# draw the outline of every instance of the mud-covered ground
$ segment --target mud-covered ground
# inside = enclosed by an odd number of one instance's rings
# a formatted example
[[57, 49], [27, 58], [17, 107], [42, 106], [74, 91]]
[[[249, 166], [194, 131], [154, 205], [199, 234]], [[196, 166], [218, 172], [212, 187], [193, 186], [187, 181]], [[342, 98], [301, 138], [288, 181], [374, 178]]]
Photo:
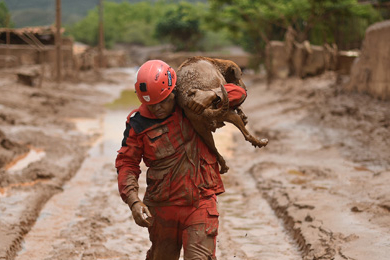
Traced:
[[277, 81], [267, 88], [263, 85], [253, 82], [250, 93], [258, 98], [247, 99], [246, 110], [250, 116], [253, 128], [260, 135], [267, 135], [271, 141], [265, 150], [249, 153], [242, 145], [237, 148], [236, 153], [245, 153], [250, 167], [249, 171], [257, 181], [257, 185], [277, 215], [284, 221], [285, 227], [298, 244], [305, 259], [388, 259], [390, 252], [390, 191], [389, 187], [390, 173], [390, 104], [359, 94], [344, 93], [341, 86], [335, 84], [335, 75], [330, 72], [322, 76], [305, 80], [293, 79], [285, 81]]
[[[235, 127], [228, 126], [218, 131], [215, 138], [230, 167], [230, 171], [223, 177], [227, 192], [219, 197], [220, 227], [217, 248], [218, 259], [292, 259], [387, 259], [390, 252], [390, 103], [376, 100], [363, 95], [344, 93], [341, 86], [335, 85], [336, 77], [332, 72], [321, 76], [304, 80], [275, 81], [268, 87], [260, 76], [245, 75], [249, 95], [243, 107], [249, 118], [249, 129], [261, 138], [267, 137], [270, 141], [266, 148], [256, 149], [246, 142]], [[113, 161], [120, 144], [126, 114], [136, 104], [122, 93], [121, 99], [130, 104], [119, 109], [104, 105], [118, 98], [122, 90], [131, 86], [135, 70], [104, 70], [98, 74], [90, 72], [82, 76], [86, 83], [76, 84], [66, 82], [59, 85], [45, 81], [41, 88], [24, 86], [18, 83], [12, 71], [0, 71], [0, 259], [144, 259], [149, 245], [147, 230], [135, 225], [128, 208], [121, 201], [117, 192], [115, 171]]]
[[114, 88], [123, 87], [112, 80], [118, 77], [104, 77], [104, 73], [90, 72], [82, 73], [83, 83], [77, 84], [66, 82], [59, 84], [45, 79], [41, 87], [32, 87], [21, 84], [17, 80], [16, 72], [20, 70], [30, 70], [32, 67], [24, 68], [4, 70], [0, 70], [0, 217], [0, 259], [11, 259], [21, 247], [22, 238], [29, 230], [39, 216], [40, 211], [45, 204], [53, 195], [62, 191], [64, 184], [71, 179], [80, 167], [92, 143], [99, 136], [99, 132], [89, 133], [80, 132], [76, 128], [76, 122], [89, 118], [95, 118], [104, 112], [104, 104], [119, 91]]

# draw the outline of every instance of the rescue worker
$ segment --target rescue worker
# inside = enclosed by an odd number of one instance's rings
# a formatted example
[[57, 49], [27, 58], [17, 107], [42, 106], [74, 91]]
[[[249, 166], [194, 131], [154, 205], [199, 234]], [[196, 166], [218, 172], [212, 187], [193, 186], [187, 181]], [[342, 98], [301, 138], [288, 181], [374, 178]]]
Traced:
[[[118, 173], [118, 186], [120, 195], [124, 202], [130, 207], [134, 220], [139, 226], [148, 227], [150, 240], [152, 244], [146, 255], [146, 260], [178, 260], [183, 246], [185, 260], [196, 259], [215, 259], [216, 239], [218, 227], [217, 195], [224, 192], [224, 187], [220, 175], [216, 157], [208, 148], [194, 130], [180, 107], [176, 105], [175, 94], [176, 73], [168, 64], [159, 60], [152, 60], [143, 64], [137, 73], [137, 80], [135, 84], [136, 93], [141, 103], [140, 107], [131, 112], [127, 118], [126, 127], [122, 144], [116, 159], [116, 166]], [[198, 90], [195, 94], [194, 99], [188, 107], [199, 114], [214, 101], [220, 98], [216, 92]], [[229, 83], [225, 87], [228, 93], [229, 100], [236, 106], [243, 102], [246, 97], [245, 89]], [[146, 175], [147, 186], [143, 201], [138, 196], [140, 168], [141, 159], [148, 168]]]

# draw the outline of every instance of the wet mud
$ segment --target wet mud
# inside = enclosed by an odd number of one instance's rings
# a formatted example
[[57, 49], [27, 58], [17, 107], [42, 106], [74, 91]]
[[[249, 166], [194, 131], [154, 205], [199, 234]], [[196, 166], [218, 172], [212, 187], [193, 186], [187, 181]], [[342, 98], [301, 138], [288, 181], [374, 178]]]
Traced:
[[390, 198], [389, 179], [390, 168], [389, 127], [390, 104], [359, 94], [345, 92], [341, 86], [335, 84], [335, 75], [330, 72], [319, 77], [304, 80], [292, 79], [285, 81], [276, 81], [269, 86], [255, 84], [251, 94], [262, 97], [254, 101], [250, 99], [245, 105], [249, 115], [250, 122], [257, 122], [251, 125], [259, 133], [269, 135], [270, 143], [264, 153], [259, 151], [248, 153], [248, 149], [242, 146], [237, 146], [237, 152], [246, 153], [251, 175], [257, 180], [257, 186], [276, 214], [283, 222], [286, 229], [298, 245], [304, 259], [387, 259], [390, 252], [389, 220], [390, 216], [387, 206]]
[[[246, 142], [238, 130], [230, 125], [218, 130], [215, 136], [218, 148], [231, 168], [223, 177], [226, 193], [219, 196], [220, 228], [217, 245], [217, 259], [373, 259], [386, 260], [390, 251], [390, 195], [389, 104], [362, 95], [345, 93], [341, 86], [335, 85], [336, 75], [328, 73], [319, 77], [302, 80], [275, 81], [268, 87], [260, 76], [246, 75], [244, 80], [248, 88], [248, 97], [243, 106], [249, 118], [248, 128], [259, 136], [268, 138], [270, 142], [265, 148], [255, 148]], [[135, 105], [132, 92], [128, 89], [135, 71], [118, 69], [103, 72], [100, 82], [91, 80], [84, 84], [45, 85], [39, 89], [18, 85], [10, 72], [2, 72], [0, 103], [1, 107], [0, 124], [1, 138], [0, 161], [4, 163], [0, 168], [0, 259], [143, 259], [150, 244], [147, 230], [136, 225], [127, 206], [121, 200], [117, 192], [116, 174], [113, 162], [120, 144], [127, 114]], [[145, 187], [145, 179], [140, 176], [141, 187]]]
[[46, 82], [40, 87], [31, 87], [23, 85], [17, 82], [16, 75], [12, 70], [1, 70], [0, 95], [0, 214], [0, 259], [12, 259], [20, 249], [24, 236], [28, 233], [40, 214], [41, 209], [52, 196], [63, 191], [63, 185], [72, 178], [80, 167], [93, 141], [98, 138], [99, 133], [92, 134], [79, 131], [71, 120], [79, 118], [94, 118], [104, 112], [104, 105], [109, 97], [116, 94], [112, 90], [116, 87], [124, 87], [117, 84], [109, 77], [98, 82], [96, 75], [87, 73], [83, 76], [87, 79], [84, 84], [63, 83], [59, 85], [52, 82]]

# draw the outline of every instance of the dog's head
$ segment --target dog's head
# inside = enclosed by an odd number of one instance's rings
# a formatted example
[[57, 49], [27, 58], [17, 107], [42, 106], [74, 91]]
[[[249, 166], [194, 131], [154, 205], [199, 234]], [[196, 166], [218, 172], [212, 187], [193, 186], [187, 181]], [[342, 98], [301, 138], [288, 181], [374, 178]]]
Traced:
[[245, 89], [246, 91], [246, 87], [242, 80], [242, 72], [240, 68], [237, 64], [230, 60], [214, 59], [214, 65], [215, 63], [218, 67], [221, 73], [224, 77], [227, 83], [232, 83], [241, 87]]
[[232, 83], [241, 87], [247, 90], [245, 85], [243, 81], [242, 80], [242, 72], [239, 66], [234, 62], [230, 60], [212, 58], [208, 57], [200, 56], [195, 56], [188, 59], [180, 65], [179, 70], [179, 72], [185, 67], [200, 60], [205, 60], [211, 62], [219, 71], [225, 79], [226, 83]]

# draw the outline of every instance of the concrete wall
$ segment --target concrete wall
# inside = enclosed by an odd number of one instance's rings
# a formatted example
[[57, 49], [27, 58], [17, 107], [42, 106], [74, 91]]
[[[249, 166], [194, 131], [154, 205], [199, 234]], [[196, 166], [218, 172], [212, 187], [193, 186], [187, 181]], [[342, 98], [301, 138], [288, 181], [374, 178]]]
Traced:
[[148, 56], [146, 60], [153, 59], [159, 59], [164, 61], [175, 69], [176, 69], [187, 59], [194, 56], [206, 56], [212, 58], [225, 59], [230, 60], [234, 62], [243, 69], [248, 68], [250, 60], [250, 56], [247, 54], [223, 54], [219, 53], [191, 52], [175, 52], [177, 53], [169, 52], [163, 52], [161, 53], [154, 53]]
[[[33, 48], [29, 46], [23, 45], [0, 45], [0, 55], [6, 57], [4, 56], [8, 56], [12, 57], [12, 60], [17, 61], [12, 63], [14, 66], [23, 65], [29, 65], [36, 64], [38, 60], [38, 52]], [[0, 67], [5, 67], [5, 63], [1, 64], [0, 63]]]
[[[0, 63], [0, 68], [3, 67], [10, 66], [8, 67], [14, 66], [29, 65], [45, 63], [54, 63], [56, 55], [55, 46], [45, 46], [44, 50], [40, 51], [28, 45], [0, 45], [0, 56], [3, 57], [5, 62]], [[72, 60], [73, 52], [71, 46], [63, 46], [62, 50], [63, 62], [69, 62]], [[6, 62], [8, 60], [13, 62]]]
[[352, 65], [353, 65], [357, 57], [358, 58], [360, 54], [360, 52], [358, 51], [339, 51], [338, 54], [338, 58], [336, 70], [337, 71], [339, 75], [350, 75]]
[[286, 43], [279, 41], [271, 41], [267, 47], [266, 56], [267, 54], [266, 60], [267, 64], [270, 69], [271, 77], [276, 78], [286, 78], [289, 76], [295, 76], [303, 78], [309, 76], [313, 76], [318, 75], [327, 70], [335, 71], [340, 75], [349, 75], [354, 60], [359, 56], [360, 51], [338, 51], [337, 46], [331, 46], [326, 44], [322, 46], [311, 45], [308, 41], [302, 43], [294, 42], [290, 57], [288, 56]]
[[347, 87], [347, 89], [364, 93], [367, 93], [377, 98], [390, 100], [390, 20], [386, 20], [372, 25], [366, 30], [365, 39], [364, 39], [360, 57], [355, 61], [352, 67], [350, 81]]
[[[320, 46], [310, 45], [305, 47], [305, 46], [299, 47], [303, 50], [299, 52], [304, 56], [303, 58], [303, 62], [300, 75], [296, 74], [301, 77], [312, 76], [318, 75], [322, 73], [326, 70], [327, 70], [326, 57], [327, 53], [323, 46]], [[293, 68], [298, 69], [298, 66]]]
[[286, 78], [288, 77], [290, 72], [289, 65], [289, 61], [286, 48], [284, 42], [278, 41], [270, 41], [266, 48], [266, 61], [268, 73], [271, 73], [273, 79], [274, 78]]
[[303, 78], [309, 76], [314, 76], [322, 73], [326, 70], [336, 70], [338, 66], [338, 57], [339, 55], [336, 46], [331, 46], [327, 45], [321, 46], [312, 45], [307, 41], [303, 43], [294, 42], [290, 54], [288, 54], [288, 48], [285, 42], [277, 41], [271, 41], [268, 45], [266, 51], [266, 60], [268, 71], [273, 78], [286, 78], [289, 76], [297, 76]]

